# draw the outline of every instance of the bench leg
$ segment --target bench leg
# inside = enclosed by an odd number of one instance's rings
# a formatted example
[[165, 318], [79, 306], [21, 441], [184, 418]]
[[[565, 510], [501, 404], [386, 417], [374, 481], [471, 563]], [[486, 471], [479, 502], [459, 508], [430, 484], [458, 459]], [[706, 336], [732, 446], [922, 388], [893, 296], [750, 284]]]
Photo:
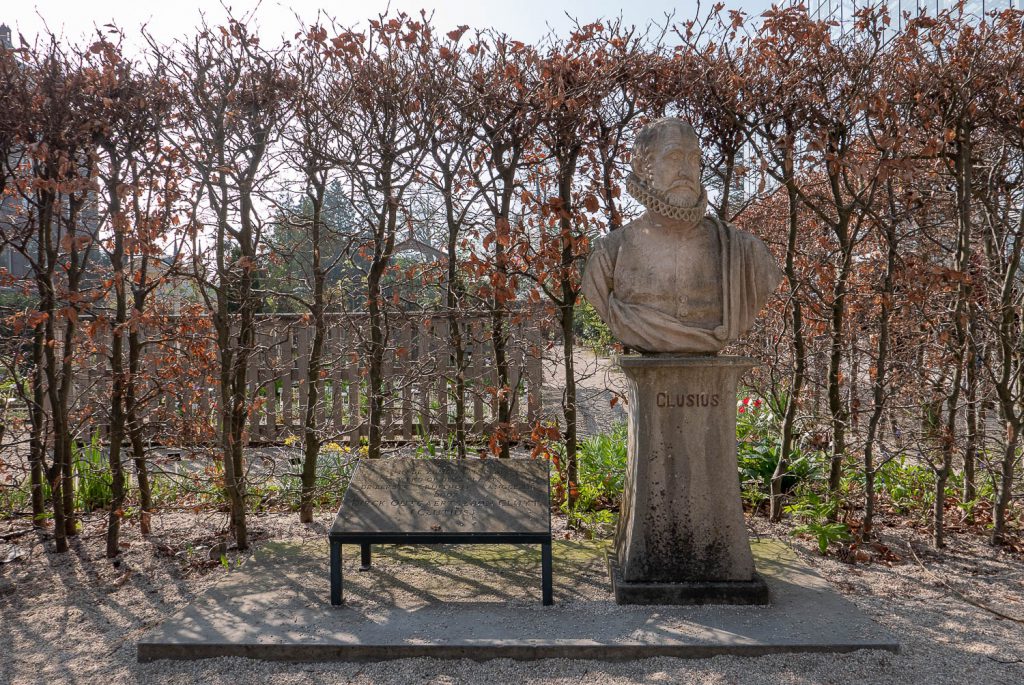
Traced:
[[331, 594], [330, 601], [333, 606], [338, 606], [342, 604], [342, 546], [340, 542], [336, 542], [332, 540], [330, 543], [330, 578]]
[[361, 562], [360, 571], [368, 571], [371, 567], [371, 545], [368, 543], [361, 543]]
[[542, 543], [542, 595], [543, 605], [548, 606], [553, 605], [552, 568], [552, 554], [551, 543]]

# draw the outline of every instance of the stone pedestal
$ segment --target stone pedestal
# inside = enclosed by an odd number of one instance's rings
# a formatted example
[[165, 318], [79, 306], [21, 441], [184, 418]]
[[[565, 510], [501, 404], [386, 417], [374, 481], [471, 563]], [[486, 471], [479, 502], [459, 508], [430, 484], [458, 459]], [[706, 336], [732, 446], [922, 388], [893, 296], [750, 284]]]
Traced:
[[616, 600], [619, 604], [703, 604], [708, 603], [767, 604], [767, 585], [755, 572], [742, 509], [736, 455], [736, 391], [739, 378], [754, 365], [754, 360], [738, 357], [655, 354], [620, 357], [618, 361], [628, 380], [629, 415], [627, 476], [614, 553], [608, 558]]

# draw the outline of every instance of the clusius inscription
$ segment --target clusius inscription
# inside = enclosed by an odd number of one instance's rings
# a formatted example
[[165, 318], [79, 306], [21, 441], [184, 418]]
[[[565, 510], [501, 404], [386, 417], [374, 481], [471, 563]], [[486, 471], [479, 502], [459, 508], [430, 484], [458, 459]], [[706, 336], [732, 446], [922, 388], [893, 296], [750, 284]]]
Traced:
[[666, 408], [690, 408], [713, 407], [719, 406], [720, 400], [719, 394], [702, 392], [698, 393], [668, 392], [658, 392], [656, 396], [656, 406]]

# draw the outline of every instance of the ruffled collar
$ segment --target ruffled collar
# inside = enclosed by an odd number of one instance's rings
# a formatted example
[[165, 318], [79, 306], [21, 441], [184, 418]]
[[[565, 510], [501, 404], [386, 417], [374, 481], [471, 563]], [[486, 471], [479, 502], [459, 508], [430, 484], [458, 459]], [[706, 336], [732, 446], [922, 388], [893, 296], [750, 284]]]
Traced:
[[690, 224], [695, 224], [704, 218], [707, 206], [707, 194], [705, 189], [701, 188], [701, 196], [693, 206], [682, 206], [671, 203], [663, 194], [657, 191], [638, 177], [635, 173], [630, 173], [626, 180], [626, 189], [632, 196], [649, 210], [663, 216]]

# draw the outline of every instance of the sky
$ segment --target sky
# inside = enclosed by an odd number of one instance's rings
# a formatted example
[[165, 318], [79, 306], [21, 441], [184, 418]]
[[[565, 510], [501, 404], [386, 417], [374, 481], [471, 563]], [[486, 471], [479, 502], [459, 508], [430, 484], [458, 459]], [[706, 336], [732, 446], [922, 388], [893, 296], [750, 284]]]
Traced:
[[[698, 11], [698, 0], [563, 0], [505, 0], [498, 2], [486, 0], [338, 0], [167, 0], [154, 2], [146, 0], [23, 0], [17, 3], [5, 3], [0, 12], [0, 22], [12, 27], [15, 46], [20, 32], [29, 42], [47, 27], [68, 42], [76, 42], [94, 34], [92, 28], [113, 21], [124, 30], [127, 48], [138, 47], [142, 43], [134, 38], [143, 23], [158, 42], [167, 43], [188, 33], [199, 21], [201, 11], [205, 11], [208, 23], [218, 24], [227, 16], [224, 6], [230, 6], [236, 18], [255, 10], [255, 23], [263, 40], [294, 35], [299, 25], [296, 12], [307, 24], [314, 20], [319, 9], [325, 8], [342, 25], [358, 24], [390, 7], [415, 15], [423, 8], [434, 11], [434, 25], [446, 32], [465, 23], [474, 28], [494, 27], [525, 43], [536, 41], [552, 30], [561, 35], [566, 35], [573, 24], [566, 14], [579, 18], [584, 23], [597, 18], [613, 18], [621, 16], [626, 24], [646, 25], [651, 19], [663, 24], [666, 13], [674, 13], [677, 21], [692, 18]], [[727, 7], [743, 9], [752, 15], [760, 14], [772, 4], [771, 0], [726, 1]], [[702, 0], [701, 15], [709, 9], [713, 0]]]

